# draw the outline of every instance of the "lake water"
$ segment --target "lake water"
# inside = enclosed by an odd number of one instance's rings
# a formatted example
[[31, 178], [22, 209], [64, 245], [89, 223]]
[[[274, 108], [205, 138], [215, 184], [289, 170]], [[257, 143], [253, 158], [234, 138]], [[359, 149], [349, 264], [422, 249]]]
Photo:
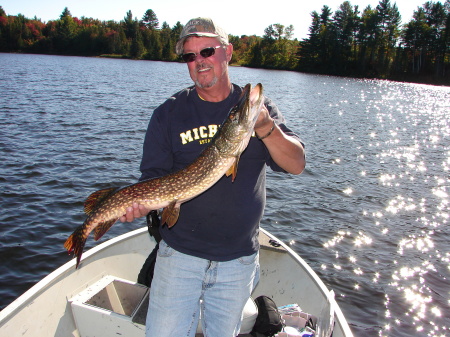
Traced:
[[[233, 82], [240, 84], [263, 82], [266, 94], [275, 101], [293, 129], [302, 137], [307, 147], [307, 168], [301, 176], [290, 176], [269, 172], [267, 208], [262, 226], [286, 242], [308, 262], [329, 288], [333, 290], [355, 336], [450, 336], [450, 250], [449, 246], [450, 88], [373, 80], [362, 80], [232, 67], [230, 71]], [[0, 310], [47, 274], [70, 259], [62, 245], [69, 234], [84, 221], [82, 206], [85, 198], [93, 191], [115, 185], [134, 183], [140, 175], [139, 168], [143, 138], [151, 112], [173, 93], [192, 83], [184, 64], [141, 61], [35, 55], [0, 54]], [[129, 224], [115, 224], [102, 241], [144, 225], [142, 220]], [[86, 249], [95, 245], [94, 239], [89, 238]]]

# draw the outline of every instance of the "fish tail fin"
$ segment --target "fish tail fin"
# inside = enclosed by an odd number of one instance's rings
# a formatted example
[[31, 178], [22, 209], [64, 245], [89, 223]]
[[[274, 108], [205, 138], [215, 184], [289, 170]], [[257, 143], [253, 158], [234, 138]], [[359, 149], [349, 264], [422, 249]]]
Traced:
[[69, 237], [66, 241], [65, 240], [64, 246], [67, 250], [69, 254], [73, 252], [75, 253], [73, 254], [77, 257], [76, 264], [76, 268], [78, 268], [83, 250], [86, 241], [86, 237], [84, 237], [83, 230], [83, 225], [77, 228]]

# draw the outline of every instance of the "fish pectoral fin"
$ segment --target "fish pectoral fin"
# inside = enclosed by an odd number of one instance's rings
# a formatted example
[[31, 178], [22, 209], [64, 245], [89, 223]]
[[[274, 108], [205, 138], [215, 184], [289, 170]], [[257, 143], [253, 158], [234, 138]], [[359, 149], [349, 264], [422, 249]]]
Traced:
[[171, 202], [168, 206], [164, 208], [162, 213], [161, 222], [164, 226], [165, 223], [170, 228], [177, 222], [180, 212], [180, 207], [181, 206], [177, 205], [176, 200], [172, 202]]
[[232, 182], [234, 182], [235, 178], [236, 178], [238, 165], [240, 157], [238, 155], [235, 159], [235, 160], [228, 170], [227, 169], [226, 175], [227, 177], [231, 175], [232, 177]]
[[99, 190], [93, 193], [85, 200], [84, 205], [84, 212], [88, 215], [92, 213], [94, 211], [98, 204], [99, 204], [108, 197], [114, 193], [114, 192], [119, 189], [116, 187], [112, 187], [114, 188], [111, 188]]
[[100, 239], [111, 227], [118, 219], [111, 219], [113, 220], [106, 221], [96, 226], [94, 230], [94, 238], [96, 241]]

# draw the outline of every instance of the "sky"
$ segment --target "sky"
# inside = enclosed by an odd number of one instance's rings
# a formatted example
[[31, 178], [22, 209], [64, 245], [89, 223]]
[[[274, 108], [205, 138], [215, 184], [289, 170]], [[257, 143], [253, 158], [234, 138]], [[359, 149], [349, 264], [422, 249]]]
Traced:
[[[297, 0], [280, 0], [273, 2], [269, 0], [255, 1], [231, 0], [221, 2], [200, 0], [191, 1], [171, 0], [146, 1], [140, 0], [127, 0], [123, 1], [111, 0], [2, 0], [0, 4], [8, 15], [14, 15], [21, 14], [28, 18], [34, 18], [35, 16], [45, 22], [58, 19], [66, 6], [73, 16], [78, 18], [85, 17], [109, 21], [107, 20], [121, 21], [130, 9], [134, 17], [141, 19], [148, 8], [153, 10], [161, 25], [165, 20], [171, 28], [179, 21], [184, 25], [192, 18], [203, 16], [212, 18], [230, 34], [238, 36], [245, 35], [252, 35], [263, 36], [265, 28], [272, 24], [294, 25], [294, 38], [302, 39], [308, 37], [308, 29], [312, 22], [311, 12], [316, 11], [320, 13], [323, 6], [327, 5], [334, 13], [345, 0], [317, 0], [313, 1]], [[413, 12], [423, 5], [427, 0], [391, 0], [391, 4], [396, 3], [402, 17], [402, 22], [406, 23], [412, 19]], [[350, 0], [351, 6], [358, 5], [360, 12], [370, 4], [374, 9], [378, 4], [380, 0]], [[440, 0], [442, 4], [446, 0]]]

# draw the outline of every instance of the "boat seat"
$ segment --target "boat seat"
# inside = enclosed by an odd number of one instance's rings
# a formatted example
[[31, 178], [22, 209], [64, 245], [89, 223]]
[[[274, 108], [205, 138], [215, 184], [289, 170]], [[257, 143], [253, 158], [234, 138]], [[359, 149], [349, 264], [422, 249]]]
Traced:
[[[69, 300], [76, 325], [79, 333], [81, 337], [104, 335], [145, 336], [145, 324], [148, 307], [149, 297], [149, 290], [146, 286], [110, 275], [106, 275], [89, 287], [84, 289], [70, 299]], [[241, 327], [242, 334], [251, 332], [256, 320], [258, 312], [256, 305], [252, 298], [249, 298], [244, 308], [244, 316]], [[197, 333], [201, 334], [201, 320], [197, 328]]]

